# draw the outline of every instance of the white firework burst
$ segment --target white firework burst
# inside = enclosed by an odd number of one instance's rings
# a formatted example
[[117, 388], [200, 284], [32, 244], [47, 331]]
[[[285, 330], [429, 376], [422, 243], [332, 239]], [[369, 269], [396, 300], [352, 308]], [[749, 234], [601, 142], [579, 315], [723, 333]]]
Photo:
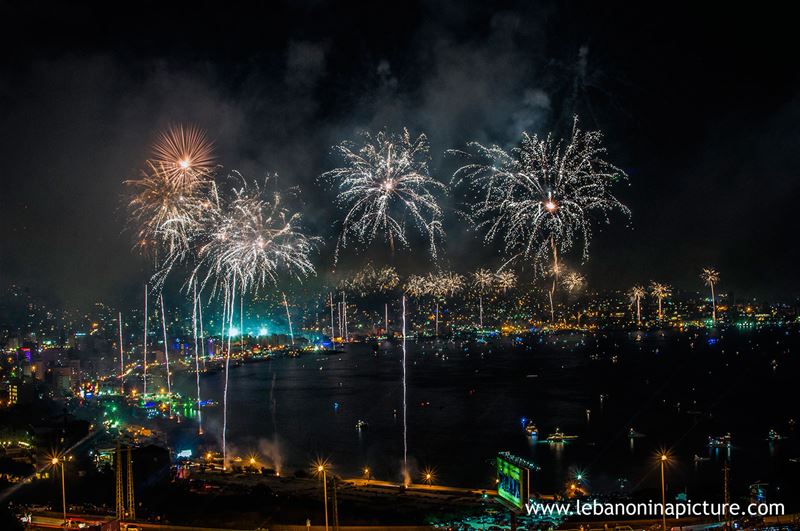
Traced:
[[611, 193], [612, 184], [626, 177], [623, 171], [606, 161], [601, 132], [580, 130], [576, 119], [569, 140], [557, 140], [550, 134], [543, 138], [523, 132], [519, 146], [507, 151], [496, 145], [485, 146], [473, 141], [467, 154], [471, 161], [457, 170], [454, 175], [454, 183], [465, 182], [473, 194], [469, 212], [479, 228], [484, 230], [487, 242], [500, 238], [511, 257], [532, 258], [535, 264], [541, 267], [560, 252], [564, 253], [580, 245], [582, 258], [587, 259], [594, 220], [610, 222], [609, 214], [615, 210], [629, 216], [629, 209]]
[[446, 187], [428, 174], [429, 146], [424, 133], [413, 140], [406, 128], [399, 136], [383, 131], [374, 136], [364, 132], [363, 143], [357, 146], [350, 142], [343, 142], [333, 148], [345, 162], [343, 166], [324, 173], [321, 178], [332, 183], [338, 188], [337, 205], [346, 212], [342, 224], [342, 231], [336, 248], [345, 247], [350, 239], [354, 238], [367, 246], [379, 237], [388, 242], [392, 250], [398, 245], [406, 247], [410, 245], [407, 233], [407, 224], [412, 223], [429, 241], [431, 253], [435, 258], [437, 243], [443, 234], [441, 219], [443, 214], [437, 197], [446, 191]]
[[276, 285], [279, 272], [301, 279], [316, 272], [310, 257], [319, 242], [319, 238], [307, 236], [302, 230], [300, 214], [290, 212], [283, 204], [281, 193], [264, 194], [258, 185], [245, 186], [233, 191], [232, 199], [224, 203], [218, 218], [209, 229], [206, 242], [199, 248], [197, 273], [205, 268], [204, 284], [210, 280], [215, 286], [228, 284], [235, 278], [242, 291], [252, 291], [268, 284]]

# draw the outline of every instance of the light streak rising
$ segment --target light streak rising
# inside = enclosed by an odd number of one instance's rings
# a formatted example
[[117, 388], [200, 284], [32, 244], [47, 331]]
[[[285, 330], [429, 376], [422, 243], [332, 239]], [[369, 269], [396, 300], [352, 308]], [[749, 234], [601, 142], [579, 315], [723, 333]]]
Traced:
[[495, 286], [496, 280], [495, 274], [489, 270], [481, 268], [471, 273], [470, 277], [472, 285], [478, 293], [479, 297], [479, 327], [483, 330], [483, 296], [491, 290]]
[[171, 388], [170, 366], [169, 359], [169, 348], [166, 329], [165, 312], [163, 296], [163, 293], [159, 293], [159, 297], [161, 313], [162, 331], [163, 332], [164, 348], [166, 367], [166, 374], [168, 393], [170, 397], [169, 404], [170, 402], [170, 416], [171, 414], [172, 393]]
[[710, 287], [712, 304], [712, 323], [716, 325], [716, 315], [715, 292], [715, 284], [719, 283], [720, 277], [719, 272], [713, 268], [704, 268], [701, 274], [701, 278], [708, 287]]
[[291, 318], [289, 307], [285, 292], [282, 292], [282, 296], [286, 312], [289, 329], [290, 336], [291, 340], [291, 345], [294, 346], [294, 336]]
[[123, 340], [122, 321], [122, 315], [121, 310], [118, 314], [119, 334], [119, 346], [120, 368], [120, 386], [121, 394], [124, 394], [124, 372], [125, 374], [124, 365]]
[[406, 298], [404, 294], [402, 297], [402, 363], [403, 407], [403, 475], [406, 486], [409, 482], [408, 455], [407, 422], [407, 368], [406, 370], [407, 360], [406, 333]]
[[[198, 435], [203, 435], [203, 431], [200, 382], [200, 367], [199, 358], [200, 354], [198, 346], [198, 307], [200, 303], [197, 292], [197, 285], [195, 281], [192, 283], [193, 297], [193, 303], [192, 318], [195, 360], [196, 382], [196, 401], [198, 420]], [[202, 334], [201, 332], [200, 342], [203, 342]]]
[[147, 397], [147, 351], [148, 347], [147, 338], [148, 305], [148, 294], [147, 283], [144, 286], [144, 311], [143, 330], [144, 328], [143, 337], [143, 397]]
[[646, 290], [644, 286], [637, 285], [628, 290], [628, 295], [631, 305], [635, 305], [636, 309], [637, 319], [637, 324], [641, 324], [641, 299], [647, 294]]

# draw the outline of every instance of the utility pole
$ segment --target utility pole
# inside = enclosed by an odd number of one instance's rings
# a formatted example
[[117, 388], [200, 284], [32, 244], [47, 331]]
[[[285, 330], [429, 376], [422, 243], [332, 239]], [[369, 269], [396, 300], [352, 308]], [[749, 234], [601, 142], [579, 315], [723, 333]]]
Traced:
[[116, 495], [116, 516], [118, 520], [122, 520], [125, 515], [124, 494], [123, 485], [122, 454], [119, 442], [117, 442], [115, 454]]
[[128, 507], [127, 518], [132, 520], [136, 519], [133, 476], [132, 459], [132, 451], [131, 446], [128, 446], [127, 451], [127, 501]]
[[337, 498], [336, 481], [336, 476], [334, 475], [332, 479], [333, 491], [333, 522], [335, 531], [339, 531], [338, 508]]

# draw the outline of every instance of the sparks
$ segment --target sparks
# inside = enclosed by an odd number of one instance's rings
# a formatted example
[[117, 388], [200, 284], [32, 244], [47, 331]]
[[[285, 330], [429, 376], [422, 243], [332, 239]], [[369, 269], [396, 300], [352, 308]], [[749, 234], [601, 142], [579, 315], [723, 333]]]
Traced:
[[353, 238], [366, 247], [379, 237], [385, 240], [393, 251], [397, 244], [406, 247], [410, 245], [406, 229], [407, 221], [411, 221], [429, 241], [431, 256], [436, 256], [438, 242], [443, 234], [441, 218], [442, 212], [437, 196], [445, 192], [447, 188], [428, 173], [429, 149], [427, 137], [423, 134], [413, 139], [406, 128], [399, 136], [383, 131], [374, 136], [364, 132], [362, 145], [358, 146], [350, 142], [343, 142], [333, 148], [344, 161], [345, 165], [325, 173], [320, 177], [338, 187], [337, 204], [345, 213], [335, 254]]

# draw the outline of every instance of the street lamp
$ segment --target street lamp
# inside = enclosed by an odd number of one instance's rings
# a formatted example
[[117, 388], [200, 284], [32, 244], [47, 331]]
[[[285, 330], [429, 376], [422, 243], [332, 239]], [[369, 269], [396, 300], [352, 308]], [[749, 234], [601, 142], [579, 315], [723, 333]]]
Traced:
[[666, 531], [666, 511], [665, 488], [665, 465], [669, 459], [668, 453], [662, 451], [659, 457], [661, 474], [661, 481], [662, 503], [662, 531]]
[[61, 469], [61, 478], [62, 502], [63, 520], [66, 525], [67, 520], [66, 511], [65, 485], [64, 470], [64, 463], [62, 458], [61, 460], [58, 456], [54, 456], [51, 460], [51, 463], [55, 469], [60, 463]]
[[427, 486], [431, 486], [435, 478], [435, 470], [431, 467], [427, 467], [423, 472], [422, 476], [424, 481], [429, 485]]
[[317, 464], [316, 469], [317, 473], [322, 475], [323, 481], [324, 510], [325, 514], [324, 521], [325, 519], [325, 530], [328, 531], [329, 527], [328, 519], [327, 496], [327, 480], [325, 462], [321, 462]]

